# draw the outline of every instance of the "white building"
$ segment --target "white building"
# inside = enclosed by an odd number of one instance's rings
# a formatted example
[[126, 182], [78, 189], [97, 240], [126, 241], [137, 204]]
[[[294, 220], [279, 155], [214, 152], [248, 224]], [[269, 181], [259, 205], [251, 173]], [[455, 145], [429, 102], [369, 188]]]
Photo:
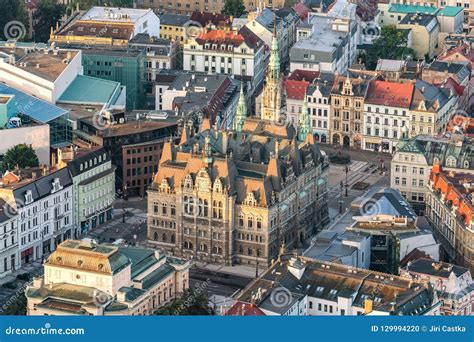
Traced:
[[67, 167], [42, 176], [37, 176], [33, 173], [29, 179], [24, 175], [19, 176], [11, 172], [4, 175], [2, 180], [3, 184], [0, 188], [0, 196], [18, 213], [17, 220], [20, 260], [20, 265], [37, 260], [55, 249], [58, 244], [67, 239], [77, 235], [73, 225], [73, 193], [72, 180]]
[[57, 101], [78, 75], [83, 74], [82, 59], [82, 52], [78, 50], [60, 49], [53, 46], [50, 47], [43, 44], [33, 44], [20, 45], [13, 41], [0, 42], [0, 81], [11, 87], [46, 101], [53, 104]]
[[2, 199], [0, 199], [0, 279], [6, 276], [19, 268], [18, 227], [18, 219], [15, 210], [6, 202]]
[[308, 93], [308, 106], [312, 130], [316, 140], [322, 143], [326, 143], [329, 141], [330, 119], [330, 112], [331, 108], [330, 101], [330, 94], [334, 79], [331, 74], [321, 74], [321, 77], [317, 79], [313, 83], [309, 85], [307, 93]]
[[189, 286], [189, 262], [181, 259], [168, 257], [157, 250], [135, 247], [120, 247], [92, 242], [69, 240], [58, 246], [57, 250], [44, 262], [44, 276], [40, 278], [35, 278], [33, 284], [26, 289], [26, 296], [28, 300], [27, 315], [95, 315], [100, 316], [111, 315], [151, 315], [158, 309], [179, 297]]
[[[348, 4], [344, 1], [338, 1], [333, 9], [327, 14], [311, 13], [308, 17], [308, 22], [301, 24], [297, 32], [298, 40], [295, 45], [291, 48], [290, 57], [290, 71], [298, 69], [333, 73], [337, 72], [341, 73], [345, 73], [348, 67], [354, 63], [356, 59], [356, 50], [359, 37], [359, 27], [355, 17], [356, 4]], [[308, 23], [311, 27], [311, 33], [309, 33]]]
[[438, 300], [432, 289], [424, 286], [421, 282], [409, 280], [395, 275], [367, 270], [326, 261], [321, 261], [303, 257], [295, 257], [291, 254], [282, 254], [279, 258], [263, 275], [248, 286], [239, 296], [237, 305], [244, 303], [252, 303], [266, 315], [335, 316], [380, 315], [439, 315], [439, 309], [442, 303]]
[[265, 48], [264, 42], [248, 28], [244, 27], [237, 33], [220, 30], [213, 30], [200, 36], [200, 37], [185, 44], [183, 50], [183, 70], [203, 72], [210, 74], [223, 74], [239, 76], [252, 81], [253, 89], [261, 86], [264, 80], [268, 53]]
[[102, 7], [94, 6], [81, 17], [80, 20], [87, 23], [88, 21], [95, 22], [107, 22], [113, 24], [121, 23], [124, 24], [133, 24], [133, 31], [134, 35], [141, 34], [148, 34], [149, 36], [160, 37], [160, 21], [158, 16], [154, 13], [152, 9], [138, 9], [128, 8], [106, 7]]
[[420, 135], [402, 142], [397, 147], [391, 161], [390, 184], [391, 187], [400, 191], [402, 196], [406, 198], [418, 213], [423, 213], [424, 211], [427, 190], [427, 186], [432, 166], [436, 162], [443, 166], [444, 169], [451, 171], [458, 171], [474, 173], [474, 164], [469, 162], [469, 155], [467, 151], [472, 144], [469, 140], [456, 136], [450, 138], [444, 137], [435, 137], [424, 135]]
[[430, 259], [422, 258], [408, 263], [405, 267], [400, 269], [400, 276], [416, 281], [428, 281], [434, 288], [437, 292], [439, 297], [443, 302], [441, 309], [441, 315], [469, 316], [473, 314], [474, 296], [474, 283], [469, 269], [456, 265], [443, 262], [436, 262]]
[[363, 149], [388, 152], [392, 152], [400, 139], [408, 136], [409, 128], [409, 112], [414, 90], [414, 86], [409, 83], [398, 83], [374, 80], [370, 82], [367, 92], [364, 104], [363, 143]]

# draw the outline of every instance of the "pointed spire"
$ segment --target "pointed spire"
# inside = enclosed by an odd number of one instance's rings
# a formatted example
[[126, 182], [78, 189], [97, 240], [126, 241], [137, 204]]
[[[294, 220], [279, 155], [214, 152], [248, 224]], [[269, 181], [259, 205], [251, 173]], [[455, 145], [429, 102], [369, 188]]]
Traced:
[[243, 82], [242, 80], [239, 98], [236, 115], [235, 118], [234, 127], [237, 132], [241, 132], [247, 115], [247, 109], [245, 97], [243, 89]]
[[305, 92], [303, 107], [302, 106], [302, 111], [299, 118], [299, 122], [298, 139], [301, 143], [305, 141], [310, 129], [310, 121], [308, 113], [308, 106], [307, 95]]

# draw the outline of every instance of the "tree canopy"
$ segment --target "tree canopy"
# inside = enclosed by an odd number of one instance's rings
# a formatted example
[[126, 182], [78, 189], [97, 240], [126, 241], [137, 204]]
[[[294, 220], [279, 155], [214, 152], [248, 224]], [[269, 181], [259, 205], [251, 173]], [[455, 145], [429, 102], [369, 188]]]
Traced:
[[381, 29], [381, 35], [375, 40], [373, 44], [366, 52], [365, 57], [365, 64], [368, 69], [373, 70], [376, 68], [377, 62], [380, 59], [389, 59], [404, 60], [409, 57], [414, 58], [415, 56], [413, 49], [407, 47], [408, 41], [408, 37], [406, 32], [398, 29], [394, 26], [386, 26]]
[[35, 152], [32, 147], [25, 144], [19, 144], [11, 148], [5, 153], [4, 158], [2, 165], [3, 172], [4, 171], [10, 168], [11, 169], [17, 165], [21, 168], [30, 167], [34, 167], [39, 165], [39, 161], [37, 156]]
[[36, 11], [34, 15], [35, 22], [34, 31], [34, 40], [38, 42], [46, 42], [49, 40], [51, 27], [55, 28], [62, 18], [66, 11], [66, 6], [57, 2], [56, 0], [40, 0]]
[[231, 16], [238, 18], [239, 17], [243, 14], [245, 13], [245, 7], [243, 4], [242, 0], [227, 0], [222, 11], [223, 14]]
[[181, 315], [214, 315], [215, 313], [213, 309], [209, 305], [209, 301], [207, 296], [203, 293], [197, 290], [187, 289], [180, 298], [174, 300], [161, 308], [154, 313], [156, 315], [174, 315], [172, 316]]

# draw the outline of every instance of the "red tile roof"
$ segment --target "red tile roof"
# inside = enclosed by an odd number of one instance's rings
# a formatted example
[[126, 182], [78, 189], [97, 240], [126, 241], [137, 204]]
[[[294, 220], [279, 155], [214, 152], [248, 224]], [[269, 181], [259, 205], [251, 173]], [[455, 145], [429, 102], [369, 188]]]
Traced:
[[310, 10], [303, 2], [299, 2], [293, 6], [293, 8], [298, 15], [299, 15], [301, 20], [305, 20], [307, 18], [310, 11]]
[[304, 81], [286, 80], [284, 84], [286, 90], [287, 98], [290, 99], [299, 100], [303, 100], [305, 95], [306, 94], [309, 83]]
[[433, 188], [443, 194], [444, 194], [444, 202], [450, 202], [453, 207], [457, 207], [457, 216], [464, 220], [465, 226], [470, 226], [474, 219], [474, 205], [468, 197], [467, 194], [474, 195], [474, 186], [466, 187], [465, 184], [474, 184], [474, 174], [463, 173], [452, 171], [444, 171], [439, 164], [434, 164], [430, 175], [430, 179], [433, 183]]
[[240, 46], [244, 41], [244, 37], [237, 33], [232, 32], [228, 32], [221, 30], [212, 30], [203, 34], [195, 41], [202, 45], [206, 43], [215, 44], [219, 44], [232, 45], [235, 47]]
[[198, 12], [193, 12], [190, 18], [191, 21], [195, 21], [200, 23], [203, 27], [207, 26], [210, 23], [217, 27], [231, 27], [232, 25], [232, 20], [230, 16], [224, 15], [220, 13]]
[[265, 316], [265, 313], [260, 309], [256, 306], [252, 304], [239, 301], [238, 301], [227, 311], [226, 315], [229, 316]]
[[289, 75], [288, 79], [291, 80], [303, 81], [312, 82], [317, 78], [320, 76], [320, 72], [316, 71], [301, 70], [297, 69], [296, 69]]
[[409, 83], [400, 83], [376, 80], [370, 82], [365, 101], [366, 104], [382, 105], [401, 108], [409, 108], [410, 106], [414, 90], [414, 85]]

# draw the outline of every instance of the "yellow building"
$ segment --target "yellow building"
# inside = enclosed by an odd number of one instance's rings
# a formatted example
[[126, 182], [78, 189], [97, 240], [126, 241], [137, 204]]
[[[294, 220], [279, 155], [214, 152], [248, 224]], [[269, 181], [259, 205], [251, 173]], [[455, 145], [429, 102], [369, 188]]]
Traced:
[[435, 15], [415, 13], [409, 13], [397, 25], [398, 29], [412, 30], [412, 48], [415, 52], [417, 59], [423, 59], [427, 55], [431, 58], [433, 58], [438, 44], [438, 37], [440, 26], [438, 21]]

